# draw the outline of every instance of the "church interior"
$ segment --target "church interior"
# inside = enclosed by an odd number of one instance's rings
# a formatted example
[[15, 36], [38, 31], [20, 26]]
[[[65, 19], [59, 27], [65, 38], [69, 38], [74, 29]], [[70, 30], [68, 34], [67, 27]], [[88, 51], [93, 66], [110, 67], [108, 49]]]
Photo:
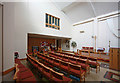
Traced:
[[105, 83], [109, 82], [120, 83], [120, 25], [119, 27], [120, 19], [120, 4], [119, 0], [77, 0], [17, 0], [0, 0], [0, 60], [0, 82], [11, 82], [16, 83], [29, 82], [34, 83], [41, 82], [50, 83], [48, 82], [57, 83], [65, 83], [90, 82]]

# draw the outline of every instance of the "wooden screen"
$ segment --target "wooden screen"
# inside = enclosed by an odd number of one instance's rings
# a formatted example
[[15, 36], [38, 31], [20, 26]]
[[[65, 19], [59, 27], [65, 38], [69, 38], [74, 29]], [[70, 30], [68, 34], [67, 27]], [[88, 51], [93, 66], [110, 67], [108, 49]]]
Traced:
[[33, 37], [28, 37], [28, 53], [31, 53], [32, 51], [32, 46], [39, 46], [39, 52], [41, 50], [40, 47], [41, 49], [40, 43], [43, 42], [47, 42], [53, 44], [55, 44], [55, 39], [51, 39], [43, 38], [39, 38], [35, 37], [37, 38]]
[[110, 48], [110, 67], [111, 69], [120, 70], [120, 48]]

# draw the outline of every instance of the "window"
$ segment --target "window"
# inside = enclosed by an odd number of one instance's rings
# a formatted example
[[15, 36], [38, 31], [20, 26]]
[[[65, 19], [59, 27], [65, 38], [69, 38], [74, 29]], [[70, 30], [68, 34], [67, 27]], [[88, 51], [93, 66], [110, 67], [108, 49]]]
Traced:
[[46, 13], [46, 22], [45, 20], [46, 24], [45, 23], [46, 27], [53, 28], [59, 30], [60, 30], [60, 18], [56, 17]]

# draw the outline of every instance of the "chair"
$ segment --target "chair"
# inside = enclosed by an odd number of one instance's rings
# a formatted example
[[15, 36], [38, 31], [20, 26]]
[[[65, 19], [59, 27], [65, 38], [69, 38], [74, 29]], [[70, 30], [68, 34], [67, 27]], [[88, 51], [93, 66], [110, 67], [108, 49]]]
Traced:
[[97, 61], [97, 59], [92, 57], [88, 57], [88, 59], [89, 59], [87, 63], [89, 64], [91, 68], [96, 68], [96, 74], [97, 72], [98, 67], [100, 72], [100, 65]]
[[43, 64], [39, 63], [38, 64], [38, 71], [41, 72], [43, 71]]
[[86, 60], [81, 59], [77, 59], [77, 64], [80, 65], [83, 70], [85, 70], [86, 74], [88, 73], [86, 72], [90, 73], [90, 66], [88, 65]]
[[54, 64], [56, 67], [60, 67], [60, 61], [55, 59], [54, 60], [53, 66]]
[[57, 83], [61, 83], [73, 81], [69, 78], [64, 76], [64, 74], [56, 72], [52, 70], [51, 71], [51, 77], [52, 75], [51, 80]]
[[43, 65], [43, 71], [42, 72], [45, 77], [49, 79], [51, 78], [50, 70], [51, 69]]
[[65, 56], [64, 55], [62, 60], [68, 62], [69, 62], [69, 57]]
[[69, 70], [68, 62], [61, 61], [60, 64], [60, 69], [61, 69], [68, 72]]
[[88, 59], [88, 57], [86, 56], [80, 56], [81, 59]]
[[53, 58], [50, 58], [50, 56], [48, 62], [51, 64], [53, 64]]
[[70, 74], [74, 75], [80, 78], [80, 80], [84, 80], [85, 82], [85, 72], [82, 68], [81, 70], [81, 66], [79, 66], [72, 64], [69, 63], [69, 69], [70, 67], [69, 74]]
[[69, 62], [75, 64], [76, 64], [76, 60], [77, 61], [74, 57], [69, 57]]

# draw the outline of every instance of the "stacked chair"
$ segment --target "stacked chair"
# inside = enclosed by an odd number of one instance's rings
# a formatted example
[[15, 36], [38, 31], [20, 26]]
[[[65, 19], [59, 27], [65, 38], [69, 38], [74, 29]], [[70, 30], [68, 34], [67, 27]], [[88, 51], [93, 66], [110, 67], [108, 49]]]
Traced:
[[36, 83], [36, 80], [33, 74], [30, 70], [31, 69], [26, 68], [20, 61], [20, 59], [15, 59], [15, 69], [16, 71], [13, 79], [17, 82], [24, 82], [29, 81], [35, 83]]

